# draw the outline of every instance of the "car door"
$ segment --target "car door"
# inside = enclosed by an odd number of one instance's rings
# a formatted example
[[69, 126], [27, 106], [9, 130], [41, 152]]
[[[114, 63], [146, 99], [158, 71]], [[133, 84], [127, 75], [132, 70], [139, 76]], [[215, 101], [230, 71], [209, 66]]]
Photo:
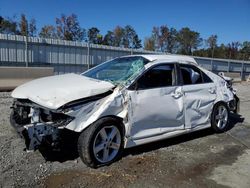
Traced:
[[131, 100], [130, 109], [130, 115], [131, 125], [130, 134], [132, 137], [132, 139], [140, 139], [154, 136], [166, 133], [175, 130], [184, 129], [183, 97], [182, 90], [181, 92], [182, 87], [177, 85], [176, 67], [175, 64], [161, 64], [153, 67], [141, 76], [134, 84], [133, 90], [129, 90], [130, 102]]
[[216, 96], [216, 89], [215, 85], [211, 79], [197, 67], [192, 65], [179, 64], [181, 77], [183, 84], [182, 90], [184, 94], [184, 98], [185, 120], [185, 128], [194, 128], [198, 126], [207, 125], [210, 121], [210, 116]]

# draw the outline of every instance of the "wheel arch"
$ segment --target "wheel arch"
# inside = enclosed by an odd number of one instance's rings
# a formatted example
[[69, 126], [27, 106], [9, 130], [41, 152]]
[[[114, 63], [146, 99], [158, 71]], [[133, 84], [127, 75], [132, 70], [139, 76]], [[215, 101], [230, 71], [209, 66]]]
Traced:
[[100, 119], [107, 118], [111, 118], [118, 122], [119, 125], [122, 130], [123, 136], [125, 135], [125, 126], [123, 122], [123, 118], [120, 117], [115, 115], [106, 115], [108, 116], [104, 116], [98, 119], [97, 121]]
[[88, 128], [90, 126], [98, 121], [99, 121], [103, 120], [107, 118], [111, 118], [115, 120], [115, 122], [116, 120], [118, 124], [122, 130], [123, 135], [125, 135], [125, 126], [123, 122], [123, 118], [120, 117], [115, 115], [105, 115], [107, 116], [103, 116], [97, 119], [90, 124], [83, 128], [80, 132], [82, 132]]
[[217, 105], [222, 104], [224, 104], [228, 109], [228, 105], [227, 102], [226, 102], [222, 100], [218, 100], [220, 101], [216, 101], [213, 106], [212, 113], [214, 109]]

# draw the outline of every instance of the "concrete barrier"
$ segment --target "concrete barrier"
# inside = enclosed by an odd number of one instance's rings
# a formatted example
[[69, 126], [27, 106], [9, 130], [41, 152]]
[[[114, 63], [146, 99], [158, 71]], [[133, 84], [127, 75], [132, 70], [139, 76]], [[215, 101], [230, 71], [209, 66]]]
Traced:
[[0, 91], [7, 91], [12, 90], [18, 86], [26, 82], [34, 79], [43, 77], [47, 76], [51, 76], [54, 75], [54, 68], [48, 67], [0, 67]]

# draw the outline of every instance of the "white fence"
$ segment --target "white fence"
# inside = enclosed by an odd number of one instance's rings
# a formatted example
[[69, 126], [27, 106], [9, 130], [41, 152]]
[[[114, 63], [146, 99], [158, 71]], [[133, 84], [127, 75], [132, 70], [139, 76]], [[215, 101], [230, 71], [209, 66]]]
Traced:
[[0, 34], [0, 66], [53, 66], [56, 73], [75, 72], [81, 72], [87, 68], [91, 67], [113, 58], [126, 55], [135, 54], [142, 54], [157, 53], [155, 52], [115, 47], [100, 45], [90, 44], [83, 42], [76, 42], [63, 40], [53, 39], [48, 39], [33, 37], [27, 37], [15, 35], [10, 35]]
[[[71, 72], [79, 73], [82, 72], [88, 68], [96, 65], [113, 58], [126, 55], [135, 54], [156, 54], [157, 52], [124, 48], [106, 46], [100, 45], [90, 44], [83, 42], [77, 42], [54, 39], [47, 39], [35, 37], [27, 37], [16, 35], [12, 35], [0, 34], [0, 66], [53, 66], [56, 74]], [[237, 72], [241, 73], [242, 77], [250, 73], [250, 61], [245, 61], [222, 59], [215, 59], [199, 57], [194, 57], [197, 61], [200, 64], [207, 69], [215, 71]]]

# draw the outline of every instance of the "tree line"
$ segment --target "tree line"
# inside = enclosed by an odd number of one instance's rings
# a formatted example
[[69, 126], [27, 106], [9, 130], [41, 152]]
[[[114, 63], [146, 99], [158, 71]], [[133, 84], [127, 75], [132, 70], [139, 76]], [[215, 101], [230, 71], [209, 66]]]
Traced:
[[112, 30], [107, 31], [106, 35], [102, 35], [100, 31], [97, 27], [92, 27], [88, 29], [85, 29], [80, 26], [77, 15], [74, 14], [68, 15], [63, 14], [59, 17], [55, 19], [54, 25], [44, 25], [39, 31], [37, 28], [35, 19], [28, 20], [24, 14], [21, 14], [20, 18], [7, 18], [0, 16], [0, 33], [9, 34], [14, 34], [26, 36], [38, 36], [44, 38], [50, 38], [74, 41], [82, 41], [91, 43], [118, 47], [122, 47], [136, 49], [140, 49], [142, 48], [146, 50], [170, 53], [199, 56], [204, 57], [224, 58], [246, 60], [250, 60], [250, 41], [246, 41], [242, 43], [236, 41], [226, 44], [218, 44], [218, 35], [212, 35], [205, 39], [201, 38], [200, 33], [192, 30], [188, 27], [184, 27], [179, 30], [172, 27], [168, 27], [167, 25], [157, 26], [153, 27], [150, 36], [145, 38], [143, 42], [139, 37], [135, 30], [130, 24], [123, 27], [117, 26]]

